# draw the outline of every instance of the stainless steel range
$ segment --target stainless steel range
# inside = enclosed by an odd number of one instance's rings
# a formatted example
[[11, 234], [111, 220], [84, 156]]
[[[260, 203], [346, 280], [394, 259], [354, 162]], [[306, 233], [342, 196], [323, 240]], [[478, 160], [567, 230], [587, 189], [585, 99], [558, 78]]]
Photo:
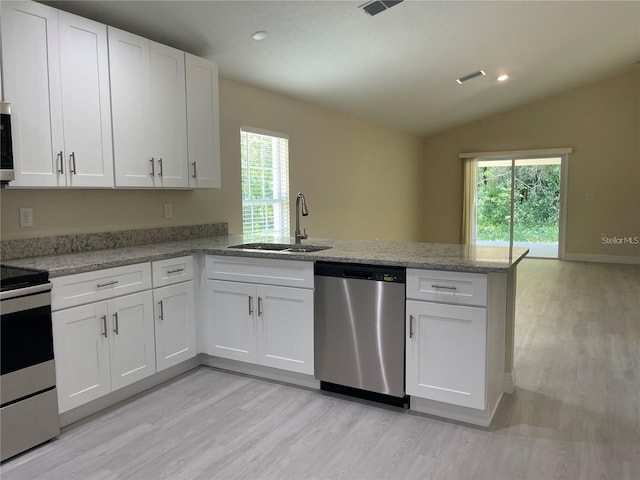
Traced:
[[48, 272], [32, 269], [1, 266], [0, 281], [0, 401], [0, 462], [60, 434], [54, 360], [51, 315], [51, 284], [48, 280]]

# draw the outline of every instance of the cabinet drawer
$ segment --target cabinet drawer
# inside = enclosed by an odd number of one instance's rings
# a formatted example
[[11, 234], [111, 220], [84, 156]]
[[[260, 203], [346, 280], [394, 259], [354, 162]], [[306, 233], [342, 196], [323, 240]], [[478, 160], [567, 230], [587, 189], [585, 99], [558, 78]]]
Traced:
[[152, 268], [153, 286], [154, 288], [173, 284], [194, 279], [193, 278], [193, 260], [192, 256], [180, 257], [152, 262]]
[[411, 269], [407, 269], [406, 288], [407, 299], [423, 300], [442, 303], [482, 306], [487, 306], [487, 278], [486, 274]]
[[210, 279], [225, 280], [274, 285], [307, 288], [314, 288], [314, 273], [313, 262], [289, 260], [281, 260], [247, 257], [219, 256], [206, 256], [206, 276]]
[[52, 310], [56, 310], [102, 300], [151, 288], [151, 265], [147, 263], [137, 264], [66, 276], [50, 279], [53, 285], [52, 296]]

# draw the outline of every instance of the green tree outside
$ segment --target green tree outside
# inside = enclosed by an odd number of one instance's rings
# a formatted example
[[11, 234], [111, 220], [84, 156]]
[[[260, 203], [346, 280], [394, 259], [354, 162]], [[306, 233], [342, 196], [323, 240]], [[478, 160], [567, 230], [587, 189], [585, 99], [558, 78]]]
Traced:
[[[515, 170], [514, 197], [514, 242], [526, 242], [552, 243], [558, 241], [560, 184], [560, 165], [516, 165]], [[509, 241], [510, 225], [511, 167], [501, 166], [483, 166], [478, 168], [476, 238], [482, 241]]]

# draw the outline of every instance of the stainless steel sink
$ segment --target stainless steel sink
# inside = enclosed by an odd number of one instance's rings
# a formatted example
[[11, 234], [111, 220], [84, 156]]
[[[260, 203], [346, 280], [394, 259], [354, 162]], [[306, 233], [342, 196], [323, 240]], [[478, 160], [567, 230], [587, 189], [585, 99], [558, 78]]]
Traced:
[[316, 252], [332, 248], [331, 246], [326, 246], [295, 244], [287, 244], [269, 243], [257, 242], [255, 243], [248, 243], [229, 246], [226, 248], [234, 249], [255, 250], [279, 252], [304, 253]]
[[332, 248], [331, 246], [304, 245], [295, 245], [285, 251], [294, 252], [315, 252], [325, 250]]

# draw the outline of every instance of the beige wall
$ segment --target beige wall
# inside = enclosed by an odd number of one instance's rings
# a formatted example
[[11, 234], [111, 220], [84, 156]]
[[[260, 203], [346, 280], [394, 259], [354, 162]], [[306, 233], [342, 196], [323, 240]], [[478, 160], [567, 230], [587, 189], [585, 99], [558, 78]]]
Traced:
[[[640, 256], [640, 245], [602, 245], [601, 236], [640, 236], [640, 69], [636, 68], [630, 72], [448, 130], [425, 139], [425, 160], [422, 165], [421, 218], [421, 240], [437, 242], [459, 242], [461, 226], [462, 166], [457, 154], [465, 152], [496, 151], [572, 147], [574, 152], [569, 159], [566, 247], [567, 254]], [[595, 194], [594, 201], [586, 201], [586, 194]]]
[[[1, 239], [8, 239], [61, 234], [227, 221], [230, 233], [241, 233], [241, 210], [239, 130], [244, 125], [290, 134], [290, 188], [293, 196], [298, 191], [304, 191], [311, 214], [302, 221], [311, 237], [403, 239], [414, 240], [418, 239], [417, 211], [418, 204], [417, 173], [422, 157], [423, 142], [420, 138], [225, 79], [220, 78], [220, 95], [222, 172], [222, 189], [200, 191], [76, 190], [2, 190], [0, 194], [1, 208]], [[32, 207], [34, 214], [34, 228], [19, 228], [18, 207]], [[173, 220], [163, 219], [163, 206], [166, 202], [173, 205]]]

